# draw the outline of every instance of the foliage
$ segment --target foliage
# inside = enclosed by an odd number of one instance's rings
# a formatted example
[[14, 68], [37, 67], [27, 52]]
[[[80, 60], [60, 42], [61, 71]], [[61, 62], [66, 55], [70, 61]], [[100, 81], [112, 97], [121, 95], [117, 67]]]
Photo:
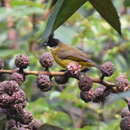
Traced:
[[[108, 98], [108, 102], [104, 104], [84, 103], [79, 97], [79, 89], [76, 80], [70, 78], [69, 83], [63, 85], [59, 85], [55, 84], [53, 90], [48, 92], [43, 93], [36, 88], [36, 76], [29, 76], [23, 86], [24, 91], [25, 90], [28, 100], [28, 104], [26, 109], [32, 113], [35, 119], [41, 120], [46, 123], [64, 128], [66, 130], [73, 130], [71, 129], [80, 130], [115, 130], [119, 130], [120, 114], [121, 109], [126, 105], [123, 100], [121, 100], [120, 95], [115, 98], [113, 94]], [[66, 43], [79, 48], [86, 52], [90, 53], [91, 56], [94, 61], [99, 64], [103, 63], [105, 61], [112, 61], [113, 64], [115, 64], [116, 71], [113, 76], [106, 79], [109, 81], [113, 81], [118, 74], [122, 73], [126, 73], [130, 80], [129, 74], [130, 58], [129, 51], [130, 53], [130, 27], [129, 22], [130, 18], [129, 9], [129, 0], [125, 0], [124, 4], [121, 0], [117, 1], [114, 1], [117, 10], [121, 14], [120, 18], [122, 25], [122, 31], [123, 37], [120, 37], [118, 33], [103, 19], [99, 15], [94, 9], [90, 3], [86, 3], [74, 14], [61, 26], [55, 31], [55, 37]], [[43, 40], [42, 36], [47, 24], [48, 13], [50, 9], [51, 0], [45, 0], [44, 2], [41, 0], [34, 0], [30, 1], [22, 0], [11, 0], [11, 7], [7, 9], [6, 7], [0, 7], [0, 57], [6, 60], [6, 68], [15, 68], [14, 63], [15, 56], [21, 53], [27, 54], [30, 58], [31, 64], [28, 70], [42, 70], [38, 60], [41, 54], [47, 50], [43, 48], [41, 49], [38, 44], [39, 42], [39, 37]], [[91, 76], [96, 77], [96, 70], [92, 68], [92, 70], [88, 72]], [[51, 70], [56, 71], [61, 69], [56, 63]], [[52, 25], [50, 30], [46, 37], [48, 37], [52, 31], [52, 27], [55, 22], [55, 18], [53, 18]], [[120, 32], [120, 25], [114, 24], [117, 31]], [[58, 21], [56, 28], [64, 22]], [[61, 19], [65, 21], [60, 13], [58, 19]], [[73, 8], [73, 2], [67, 9], [70, 7]], [[10, 22], [14, 25], [10, 27], [9, 22]], [[126, 12], [121, 13], [124, 8]], [[115, 19], [119, 22], [117, 17], [117, 15]], [[129, 93], [124, 95], [129, 95]], [[68, 6], [68, 3], [65, 5]]]

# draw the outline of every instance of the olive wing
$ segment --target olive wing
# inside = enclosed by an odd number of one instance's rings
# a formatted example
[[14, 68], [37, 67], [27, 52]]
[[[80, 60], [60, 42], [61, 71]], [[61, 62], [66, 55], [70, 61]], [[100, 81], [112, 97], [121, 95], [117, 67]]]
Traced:
[[68, 49], [63, 48], [59, 50], [58, 49], [58, 54], [57, 54], [59, 58], [64, 59], [69, 59], [74, 61], [83, 62], [93, 62], [90, 60], [90, 56], [83, 52], [78, 49], [74, 48], [66, 48]]

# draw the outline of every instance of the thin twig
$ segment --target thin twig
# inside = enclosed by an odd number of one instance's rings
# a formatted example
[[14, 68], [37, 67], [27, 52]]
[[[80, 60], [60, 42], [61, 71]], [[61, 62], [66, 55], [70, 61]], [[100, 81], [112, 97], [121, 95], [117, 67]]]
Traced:
[[[40, 71], [33, 71], [27, 70], [23, 72], [25, 73], [23, 74], [28, 75], [34, 75], [43, 74], [55, 76], [60, 75], [64, 75], [64, 72], [54, 72]], [[8, 70], [2, 69], [1, 68], [0, 73], [6, 73], [11, 74], [15, 72], [17, 72], [17, 70]]]
[[[64, 72], [54, 72], [40, 71], [35, 71], [25, 70], [24, 73], [26, 75], [36, 75], [37, 77], [38, 74], [42, 74], [54, 76], [57, 76], [60, 75], [58, 76], [63, 75], [66, 73]], [[93, 81], [93, 82], [101, 84], [108, 87], [115, 87], [115, 84], [107, 81], [103, 81], [99, 78], [96, 78], [90, 77]], [[17, 72], [17, 70], [8, 70], [2, 69], [1, 68], [0, 73], [4, 73], [11, 74], [15, 72]]]

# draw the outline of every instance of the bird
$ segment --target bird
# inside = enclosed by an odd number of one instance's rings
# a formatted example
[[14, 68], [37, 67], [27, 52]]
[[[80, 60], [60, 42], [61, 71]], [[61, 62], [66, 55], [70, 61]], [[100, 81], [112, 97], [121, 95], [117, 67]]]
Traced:
[[77, 48], [74, 48], [69, 45], [64, 43], [57, 39], [52, 37], [51, 35], [48, 41], [44, 43], [45, 46], [49, 46], [48, 47], [54, 59], [57, 64], [64, 68], [68, 68], [69, 66], [69, 65], [73, 64], [73, 63], [78, 65], [80, 66], [80, 70], [83, 71], [83, 70], [87, 70], [91, 67], [96, 67], [97, 69], [97, 65], [91, 60], [90, 55], [89, 55], [86, 53]]

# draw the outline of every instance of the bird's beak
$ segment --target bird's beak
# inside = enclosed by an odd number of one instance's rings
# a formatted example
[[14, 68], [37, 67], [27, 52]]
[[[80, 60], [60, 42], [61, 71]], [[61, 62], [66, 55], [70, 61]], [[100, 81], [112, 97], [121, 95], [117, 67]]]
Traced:
[[48, 46], [48, 43], [46, 42], [42, 44], [44, 45], [42, 46]]
[[48, 43], [46, 41], [45, 43], [42, 43], [38, 46], [41, 48], [49, 46], [48, 45]]
[[43, 44], [41, 45], [45, 47], [49, 45], [48, 44], [47, 42], [43, 42], [45, 43], [41, 43]]

